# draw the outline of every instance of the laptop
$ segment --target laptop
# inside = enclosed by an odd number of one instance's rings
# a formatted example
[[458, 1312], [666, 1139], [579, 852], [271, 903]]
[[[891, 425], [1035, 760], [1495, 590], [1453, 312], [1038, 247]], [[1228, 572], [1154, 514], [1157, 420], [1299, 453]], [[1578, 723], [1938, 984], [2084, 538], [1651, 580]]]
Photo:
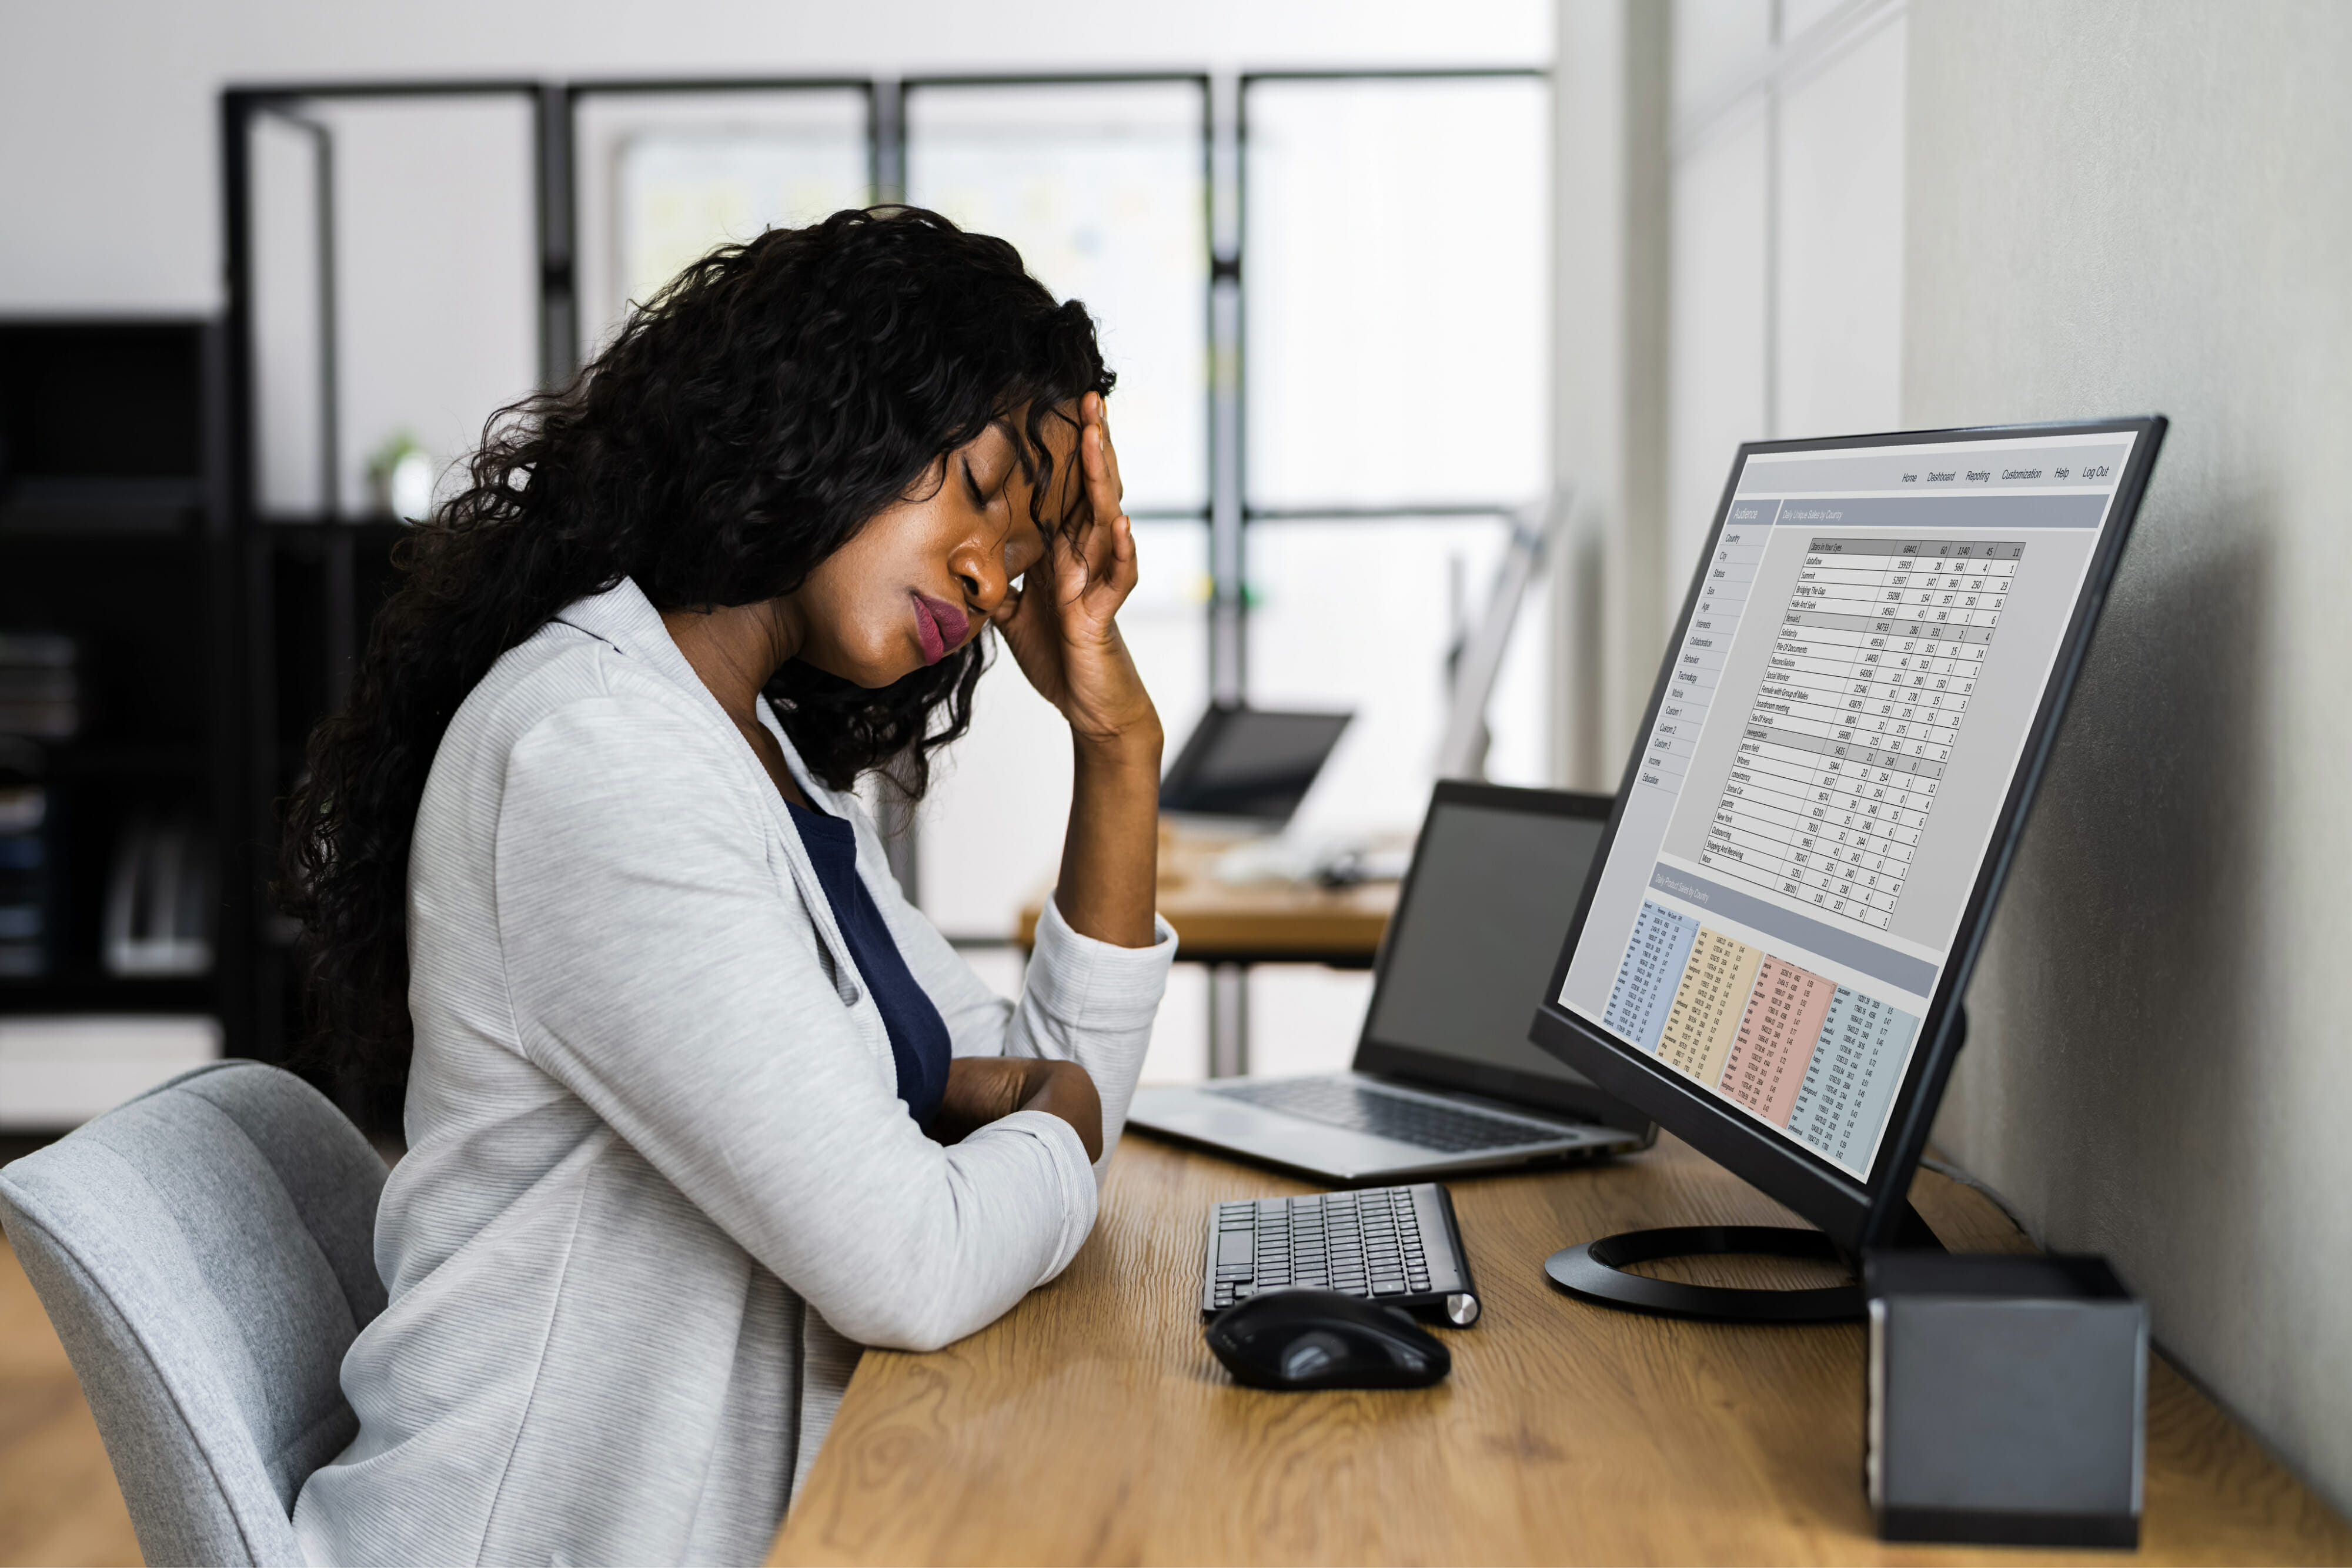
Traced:
[[1280, 1079], [1238, 1079], [1138, 1092], [1128, 1125], [1343, 1186], [1581, 1159], [1649, 1145], [1655, 1127], [1527, 1040], [1529, 1015], [1547, 988], [1613, 802], [1608, 796], [1446, 781], [1438, 783], [1375, 965], [1374, 990], [1349, 1072]]
[[1294, 712], [1257, 709], [1236, 704], [1216, 704], [1206, 710], [1163, 779], [1159, 804], [1163, 813], [1231, 821], [1260, 830], [1277, 830], [1287, 822], [1316, 779], [1353, 716], [1347, 712]]

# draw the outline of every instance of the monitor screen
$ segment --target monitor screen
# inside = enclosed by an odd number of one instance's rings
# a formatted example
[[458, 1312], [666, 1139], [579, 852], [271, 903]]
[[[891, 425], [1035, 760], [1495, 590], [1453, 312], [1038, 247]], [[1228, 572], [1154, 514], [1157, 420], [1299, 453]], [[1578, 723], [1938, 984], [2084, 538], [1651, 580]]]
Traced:
[[1985, 433], [1968, 439], [1882, 438], [1745, 449], [1675, 641], [1599, 870], [1571, 930], [1556, 1004], [1595, 1036], [1778, 1142], [1859, 1182], [1870, 1182], [1950, 967], [1974, 951], [1997, 835], [2013, 835], [2029, 779], [2103, 594], [2161, 424]]
[[1591, 816], [1476, 804], [1440, 797], [1432, 809], [1417, 848], [1411, 884], [1392, 918], [1385, 962], [1365, 1029], [1366, 1039], [1448, 1059], [1579, 1084], [1589, 1081], [1527, 1040], [1528, 1008], [1547, 989], [1572, 911], [1557, 891], [1585, 879], [1605, 825], [1605, 797]]
[[1255, 819], [1276, 823], [1286, 821], [1307, 792], [1351, 718], [1350, 714], [1280, 712], [1220, 705], [1207, 710], [1162, 781], [1161, 807], [1170, 811]]

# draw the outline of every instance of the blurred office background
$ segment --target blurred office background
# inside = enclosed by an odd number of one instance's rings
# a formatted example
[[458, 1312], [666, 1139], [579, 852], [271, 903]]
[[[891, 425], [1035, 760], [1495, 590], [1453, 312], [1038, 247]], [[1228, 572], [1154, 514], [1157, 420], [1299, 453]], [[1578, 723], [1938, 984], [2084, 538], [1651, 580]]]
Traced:
[[[11, 444], [0, 472], [0, 1126], [51, 1123], [194, 1054], [280, 1054], [292, 1029], [285, 939], [258, 893], [271, 818], [310, 723], [336, 700], [397, 538], [495, 408], [590, 356], [628, 306], [710, 243], [891, 195], [1011, 237], [1047, 285], [1094, 308], [1122, 384], [1113, 409], [1148, 572], [1124, 619], [1176, 744], [1213, 697], [1358, 712], [1296, 827], [1339, 840], [1411, 830], [1432, 779], [1449, 652], [1483, 602], [1516, 509], [1575, 486], [1488, 713], [1496, 779], [1614, 788], [1738, 442], [1760, 437], [2161, 410], [2175, 431], [1970, 1002], [1978, 1029], [1938, 1134], [2053, 1245], [2107, 1252], [2152, 1299], [2158, 1337], [2340, 1505], [2352, 1500], [2352, 1338], [2335, 1312], [2352, 1245], [2337, 1070], [2344, 727], [2326, 721], [2346, 536], [2334, 518], [2346, 405], [2349, 11], [2313, 0], [2211, 8], [2188, 0], [1533, 0], [1101, 6], [687, 3], [12, 4], [0, 6], [0, 369]], [[1068, 781], [1059, 727], [1006, 661], [917, 827], [905, 868], [921, 903], [1000, 987], [1016, 985], [1015, 913], [1052, 875]], [[1255, 1071], [1343, 1064], [1369, 988], [1362, 972], [1264, 965], [1247, 981]], [[1180, 967], [1150, 1060], [1157, 1079], [1205, 1071], [1209, 981]], [[229, 384], [225, 334], [251, 345], [251, 383]], [[393, 80], [444, 89], [392, 96], [330, 89]], [[223, 108], [225, 88], [308, 89]]]
[[[1124, 619], [1176, 747], [1212, 698], [1358, 715], [1291, 831], [1307, 843], [1391, 838], [1414, 827], [1435, 767], [1452, 654], [1483, 611], [1517, 509], [1539, 507], [1560, 481], [1552, 411], [1556, 333], [1554, 16], [1549, 5], [1491, 3], [1433, 16], [1413, 7], [1202, 11], [1177, 24], [1129, 12], [1076, 26], [893, 11], [823, 19], [716, 5], [648, 40], [622, 10], [352, 17], [328, 34], [267, 5], [178, 18], [177, 98], [143, 93], [105, 116], [21, 107], [28, 130], [71, 157], [24, 156], [19, 176], [63, 210], [6, 260], [0, 308], [235, 314], [225, 329], [251, 347], [207, 415], [252, 468], [223, 502], [238, 539], [212, 632], [216, 663], [237, 665], [215, 729], [236, 734], [228, 841], [262, 842], [310, 724], [338, 699], [402, 524], [428, 507], [490, 411], [592, 356], [630, 308], [710, 245], [877, 199], [904, 198], [1012, 239], [1051, 288], [1088, 301], [1122, 382], [1115, 415], [1148, 573]], [[1668, 581], [1685, 574], [1730, 445], [1748, 434], [1894, 423], [1900, 220], [1901, 7], [1834, 4], [1781, 16], [1763, 1], [1691, 14], [1676, 88], [1691, 105], [1689, 249], [1672, 283], [1692, 373], [1673, 408]], [[901, 868], [926, 910], [1003, 987], [1018, 985], [1015, 915], [1052, 877], [1068, 796], [1060, 723], [1005, 661], [986, 680], [977, 723], [918, 817]], [[1606, 618], [1564, 602], [1572, 572], [1555, 570], [1522, 608], [1489, 712], [1488, 777], [1524, 784], [1609, 774], [1597, 740], [1574, 742], [1609, 696], [1565, 650]], [[1247, 976], [1252, 1070], [1276, 1073], [1344, 1063], [1369, 994], [1365, 973], [1272, 964]], [[221, 938], [236, 1048], [278, 1056], [295, 1026], [284, 933], [251, 888], [260, 860], [235, 854]], [[1172, 987], [1150, 1071], [1162, 1080], [1207, 1071], [1208, 976], [1187, 965]], [[173, 237], [96, 259], [85, 254], [126, 204]], [[1765, 111], [1784, 34], [1833, 64]], [[102, 17], [37, 19], [53, 51], [120, 49]], [[149, 137], [114, 182], [60, 180], [61, 163], [115, 168], [88, 138]], [[1774, 338], [1810, 341], [1804, 309], [1839, 323], [1839, 355], [1769, 357]], [[1815, 249], [1769, 261], [1765, 203], [1778, 197]], [[222, 84], [312, 89], [240, 98], [224, 116], [208, 90]], [[1591, 251], [1588, 214], [1570, 214], [1559, 243], [1573, 260]], [[1724, 333], [1738, 338], [1741, 376], [1701, 362]], [[51, 977], [71, 973], [77, 952], [66, 911]]]
[[[1432, 16], [1407, 6], [1206, 10], [1186, 18], [972, 16], [940, 6], [825, 16], [730, 5], [667, 17], [655, 42], [625, 9], [407, 10], [319, 31], [299, 8], [253, 5], [172, 18], [173, 94], [111, 89], [100, 72], [45, 111], [14, 97], [47, 154], [26, 152], [7, 176], [60, 210], [5, 260], [0, 302], [47, 363], [79, 356], [60, 317], [178, 316], [221, 322], [215, 335], [157, 320], [188, 361], [179, 393], [215, 446], [183, 513], [101, 521], [85, 474], [82, 520], [40, 529], [42, 592], [90, 580], [103, 548], [194, 569], [178, 631], [213, 699], [191, 700], [180, 777], [115, 804], [50, 879], [76, 886], [128, 852], [116, 840], [173, 801], [204, 847], [230, 846], [206, 938], [219, 955], [168, 999], [220, 1020], [184, 1047], [283, 1057], [299, 1030], [288, 932], [261, 894], [275, 801], [299, 775], [308, 729], [340, 699], [402, 530], [445, 490], [488, 413], [590, 359], [631, 308], [710, 246], [878, 200], [907, 199], [1012, 240], [1050, 288], [1088, 302], [1121, 383], [1113, 410], [1147, 574], [1123, 621], [1177, 747], [1211, 700], [1354, 711], [1357, 719], [1292, 826], [1303, 842], [1393, 838], [1415, 827], [1433, 775], [1454, 652], [1483, 612], [1516, 517], [1550, 491], [1552, 15], [1523, 0]], [[904, 835], [899, 869], [923, 907], [1001, 988], [1019, 986], [1016, 916], [1053, 879], [1069, 795], [1064, 727], [1004, 658], [983, 682], [977, 722]], [[1246, 977], [1256, 1071], [1344, 1065], [1368, 995], [1368, 974], [1276, 964]], [[1490, 777], [1538, 784], [1556, 775], [1551, 602], [1528, 599], [1490, 706]], [[105, 900], [45, 899], [48, 942], [16, 1000], [149, 1010], [163, 993], [117, 983], [84, 938]], [[1172, 986], [1150, 1072], [1175, 1080], [1208, 1071], [1208, 975], [1186, 965]], [[117, 31], [131, 12], [23, 17], [20, 52], [136, 65]], [[104, 706], [119, 721], [54, 738], [63, 774], [126, 737], [142, 667], [134, 660]], [[89, 1053], [35, 1030], [19, 1014], [18, 1053]], [[62, 601], [16, 619], [72, 632]], [[20, 488], [47, 458], [27, 444], [14, 463]], [[92, 1106], [120, 1093], [119, 1072], [84, 1095]], [[34, 784], [62, 803], [76, 792], [62, 776]], [[136, 140], [119, 163], [90, 138]], [[102, 383], [79, 418], [105, 422]]]

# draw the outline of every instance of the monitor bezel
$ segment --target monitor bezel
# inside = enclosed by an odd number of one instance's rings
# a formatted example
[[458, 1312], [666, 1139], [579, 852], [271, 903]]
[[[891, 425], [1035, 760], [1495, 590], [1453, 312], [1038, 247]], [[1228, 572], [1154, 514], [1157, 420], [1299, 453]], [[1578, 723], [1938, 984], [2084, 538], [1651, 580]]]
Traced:
[[[1384, 929], [1373, 964], [1374, 983], [1351, 1066], [1354, 1071], [1402, 1078], [1430, 1086], [1545, 1107], [1570, 1115], [1647, 1135], [1652, 1123], [1597, 1086], [1562, 1082], [1377, 1038], [1373, 1032], [1381, 994], [1387, 984], [1391, 952], [1413, 896], [1423, 857], [1416, 851], [1402, 881], [1395, 908]], [[1580, 819], [1607, 824], [1615, 799], [1603, 794], [1500, 785], [1480, 781], [1441, 779], [1435, 784], [1416, 842], [1423, 844], [1439, 810], [1453, 806]]]
[[[1910, 1184], [1966, 1030], [1964, 998], [1995, 906], [2146, 490], [2168, 423], [2162, 415], [2106, 420], [1969, 427], [1742, 444], [1737, 454], [1643, 718], [1612, 811], [1550, 982], [1530, 1027], [1530, 1040], [1821, 1228], [1850, 1253], [1889, 1243], [1902, 1228]], [[1888, 1125], [1867, 1179], [1857, 1179], [1619, 1037], [1570, 1013], [1559, 999], [1621, 824], [1624, 800], [1634, 783], [1746, 465], [1752, 456], [1797, 452], [1843, 452], [1885, 446], [2125, 434], [2137, 437], [2116, 486], [2099, 547], [2090, 562], [1953, 940], [1951, 954], [1921, 1021], [1918, 1048], [1892, 1102]]]

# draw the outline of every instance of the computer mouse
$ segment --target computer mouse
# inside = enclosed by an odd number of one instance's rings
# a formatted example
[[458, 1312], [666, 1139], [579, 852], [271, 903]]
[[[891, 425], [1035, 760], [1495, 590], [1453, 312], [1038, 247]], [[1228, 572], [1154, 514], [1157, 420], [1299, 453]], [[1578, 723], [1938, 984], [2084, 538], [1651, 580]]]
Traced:
[[1401, 1308], [1336, 1291], [1296, 1287], [1251, 1295], [1219, 1312], [1203, 1330], [1208, 1345], [1238, 1382], [1255, 1387], [1283, 1390], [1421, 1387], [1447, 1376], [1452, 1363], [1448, 1349]]

